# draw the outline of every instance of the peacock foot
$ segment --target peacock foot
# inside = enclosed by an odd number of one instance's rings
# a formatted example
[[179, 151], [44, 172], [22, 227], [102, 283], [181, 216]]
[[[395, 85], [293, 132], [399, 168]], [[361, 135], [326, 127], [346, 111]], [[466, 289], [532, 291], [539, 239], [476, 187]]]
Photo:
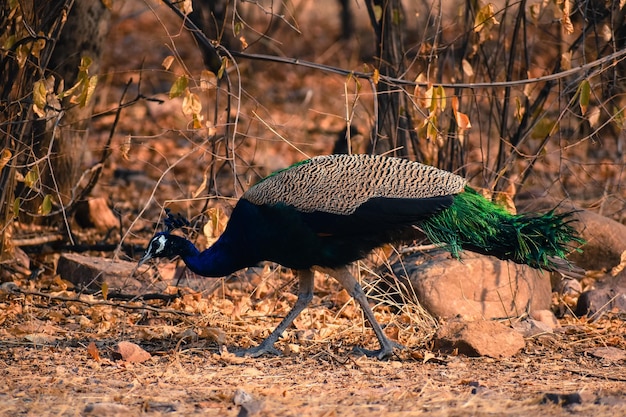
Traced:
[[235, 354], [240, 357], [250, 357], [254, 358], [259, 357], [266, 354], [278, 356], [282, 356], [282, 353], [272, 345], [267, 344], [267, 346], [263, 343], [259, 344], [261, 345], [247, 349], [236, 352]]
[[382, 345], [380, 349], [376, 350], [371, 350], [367, 349], [357, 346], [354, 347], [353, 351], [360, 354], [364, 355], [368, 357], [375, 357], [380, 360], [387, 359], [394, 355], [394, 349], [404, 349], [405, 347], [398, 343], [390, 340], [388, 344]]

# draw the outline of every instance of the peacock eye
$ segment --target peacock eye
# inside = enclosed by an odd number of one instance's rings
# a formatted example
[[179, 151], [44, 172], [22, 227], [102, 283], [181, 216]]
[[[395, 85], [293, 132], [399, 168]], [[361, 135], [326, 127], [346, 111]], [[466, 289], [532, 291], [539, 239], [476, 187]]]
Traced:
[[151, 242], [149, 252], [154, 254], [156, 255], [162, 253], [165, 248], [166, 243], [166, 239], [165, 236], [159, 236], [159, 237]]

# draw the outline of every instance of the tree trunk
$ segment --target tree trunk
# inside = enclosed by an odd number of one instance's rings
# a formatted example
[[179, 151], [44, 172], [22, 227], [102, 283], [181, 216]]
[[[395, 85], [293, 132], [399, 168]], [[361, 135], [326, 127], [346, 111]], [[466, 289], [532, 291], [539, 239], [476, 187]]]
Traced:
[[[391, 152], [394, 156], [408, 157], [412, 151], [417, 159], [421, 160], [418, 144], [418, 139], [414, 128], [412, 119], [408, 110], [412, 105], [407, 99], [406, 92], [399, 86], [380, 81], [377, 85], [377, 97], [378, 107], [377, 128], [372, 137], [372, 151], [379, 154]], [[382, 76], [397, 77], [405, 72], [403, 34], [405, 25], [403, 8], [400, 0], [375, 0], [367, 2], [370, 19], [375, 31], [377, 40], [377, 55], [379, 62], [378, 70]]]
[[[65, 98], [62, 103], [62, 114], [58, 121], [58, 128], [54, 130], [55, 119], [47, 119], [44, 131], [36, 133], [35, 140], [40, 157], [44, 157], [48, 151], [51, 159], [47, 169], [42, 171], [42, 186], [51, 193], [55, 201], [66, 206], [72, 202], [73, 195], [72, 191], [78, 184], [88, 150], [90, 120], [95, 100], [91, 100], [83, 106], [70, 103], [70, 98]], [[80, 62], [83, 57], [89, 57], [92, 62], [89, 68], [89, 75], [95, 75], [99, 72], [102, 47], [108, 30], [110, 19], [110, 11], [102, 4], [101, 0], [81, 0], [75, 1], [48, 65], [49, 72], [55, 76], [57, 87], [62, 79], [66, 89], [74, 85], [78, 78]]]
[[[91, 74], [97, 73], [101, 49], [108, 26], [110, 13], [100, 0], [39, 2], [32, 0], [0, 3], [0, 44], [9, 46], [0, 56], [0, 166], [0, 259], [11, 256], [9, 241], [13, 217], [19, 214], [23, 222], [34, 222], [42, 217], [37, 214], [45, 195], [50, 195], [55, 203], [66, 205], [71, 201], [72, 189], [76, 186], [81, 174], [81, 166], [87, 147], [88, 129], [93, 103], [82, 107], [64, 100], [61, 104], [44, 106], [45, 116], [34, 113], [36, 83], [54, 76], [57, 87], [62, 79], [65, 91], [76, 82], [80, 60], [84, 56], [89, 56], [93, 62], [89, 70]], [[49, 95], [59, 92], [55, 86]]]

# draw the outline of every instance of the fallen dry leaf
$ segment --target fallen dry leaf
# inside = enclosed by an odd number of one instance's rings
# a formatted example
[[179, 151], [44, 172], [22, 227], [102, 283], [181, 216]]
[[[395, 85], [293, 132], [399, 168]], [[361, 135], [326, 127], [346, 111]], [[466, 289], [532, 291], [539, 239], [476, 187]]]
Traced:
[[87, 351], [90, 357], [94, 360], [98, 362], [102, 361], [101, 360], [98, 349], [93, 341], [87, 347]]
[[433, 359], [437, 356], [432, 353], [428, 351], [424, 353], [422, 363], [425, 363], [432, 359]]
[[331, 295], [331, 300], [336, 303], [340, 305], [342, 305], [348, 303], [352, 298], [345, 289], [343, 289]]
[[9, 333], [15, 336], [25, 336], [35, 334], [44, 334], [51, 335], [65, 332], [62, 328], [52, 325], [46, 323], [42, 321], [36, 320], [32, 320], [27, 323], [18, 324], [9, 328]]
[[300, 345], [298, 344], [288, 343], [285, 352], [287, 354], [299, 354], [300, 352]]
[[225, 343], [225, 338], [226, 336], [224, 331], [218, 328], [202, 327], [198, 329], [198, 337], [202, 339], [207, 339], [213, 341], [217, 343], [221, 346]]
[[23, 337], [27, 340], [31, 342], [36, 345], [40, 345], [53, 344], [59, 340], [59, 338], [58, 337], [42, 333], [32, 333], [34, 334], [29, 334]]
[[221, 352], [220, 354], [215, 354], [214, 353], [213, 358], [224, 362], [224, 363], [233, 364], [241, 364], [247, 361], [247, 358], [236, 356], [235, 354], [228, 352], [226, 348], [224, 347]]

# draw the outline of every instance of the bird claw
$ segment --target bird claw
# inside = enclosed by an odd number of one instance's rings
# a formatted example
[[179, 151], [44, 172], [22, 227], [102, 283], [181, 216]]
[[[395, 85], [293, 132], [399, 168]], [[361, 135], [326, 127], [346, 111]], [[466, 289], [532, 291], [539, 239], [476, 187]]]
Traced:
[[377, 350], [371, 350], [367, 349], [357, 346], [354, 347], [353, 351], [368, 357], [374, 357], [380, 360], [387, 359], [394, 355], [394, 349], [405, 349], [405, 346], [393, 341], [389, 341], [389, 344], [386, 344]]
[[249, 357], [256, 358], [261, 356], [267, 354], [279, 356], [283, 354], [273, 346], [264, 346], [262, 342], [260, 345], [251, 348], [236, 352], [236, 355], [240, 357]]

